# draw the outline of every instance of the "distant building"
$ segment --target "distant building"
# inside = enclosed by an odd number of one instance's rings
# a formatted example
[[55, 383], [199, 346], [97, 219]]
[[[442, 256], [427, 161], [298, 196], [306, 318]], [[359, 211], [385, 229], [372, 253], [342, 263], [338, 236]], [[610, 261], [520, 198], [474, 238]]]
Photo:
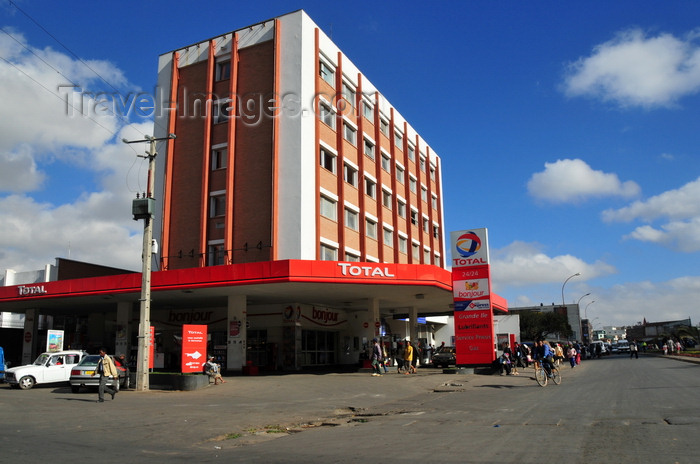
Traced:
[[[510, 314], [516, 314], [527, 311], [542, 312], [554, 312], [565, 315], [573, 333], [569, 340], [584, 341], [582, 326], [581, 322], [579, 304], [554, 305], [544, 305], [540, 304], [539, 306], [519, 307], [509, 307], [508, 310]], [[555, 334], [550, 334], [549, 338], [556, 338]]]
[[626, 329], [626, 336], [628, 340], [648, 341], [665, 336], [667, 336], [674, 332], [678, 327], [685, 326], [692, 327], [691, 318], [673, 321], [651, 322], [644, 321], [642, 325], [633, 326]]

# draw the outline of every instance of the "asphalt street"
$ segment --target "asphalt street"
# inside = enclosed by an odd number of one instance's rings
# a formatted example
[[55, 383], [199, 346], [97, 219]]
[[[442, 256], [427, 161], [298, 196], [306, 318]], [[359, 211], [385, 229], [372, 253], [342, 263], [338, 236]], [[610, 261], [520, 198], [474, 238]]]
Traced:
[[94, 457], [100, 462], [134, 462], [349, 463], [390, 459], [411, 462], [537, 463], [547, 461], [574, 463], [608, 462], [629, 463], [695, 463], [700, 455], [697, 432], [700, 421], [700, 365], [650, 355], [631, 360], [625, 356], [612, 356], [584, 362], [574, 369], [562, 365], [563, 384], [538, 387], [531, 369], [521, 369], [518, 376], [444, 374], [440, 369], [424, 368], [414, 375], [388, 374], [378, 378], [365, 373], [294, 374], [227, 378], [227, 383], [191, 392], [167, 391], [121, 391], [112, 402], [96, 403], [96, 392], [71, 393], [69, 387], [37, 387], [26, 392], [1, 385], [0, 462], [27, 461], [78, 462]]

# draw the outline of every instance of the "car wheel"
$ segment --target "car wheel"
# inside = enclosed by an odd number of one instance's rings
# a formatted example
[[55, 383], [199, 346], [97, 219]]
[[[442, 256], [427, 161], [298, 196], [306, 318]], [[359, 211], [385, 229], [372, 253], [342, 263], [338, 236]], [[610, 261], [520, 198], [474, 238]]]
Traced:
[[72, 385], [71, 388], [72, 393], [79, 393], [80, 389], [80, 387], [78, 386]]
[[31, 389], [34, 386], [35, 382], [32, 376], [25, 376], [21, 378], [20, 377], [18, 384], [20, 389], [25, 390]]

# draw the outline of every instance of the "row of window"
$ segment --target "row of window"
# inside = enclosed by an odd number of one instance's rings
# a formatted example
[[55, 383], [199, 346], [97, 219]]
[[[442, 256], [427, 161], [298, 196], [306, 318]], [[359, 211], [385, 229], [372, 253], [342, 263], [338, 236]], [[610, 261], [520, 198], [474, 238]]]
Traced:
[[[339, 252], [338, 247], [324, 243], [323, 242], [320, 246], [320, 260], [331, 261], [339, 261]], [[362, 259], [356, 251], [345, 250], [342, 260], [350, 262], [358, 262]], [[421, 260], [420, 245], [414, 242], [412, 245], [412, 254], [413, 260], [417, 262]], [[423, 254], [423, 264], [431, 264], [431, 251], [424, 247]], [[432, 254], [432, 265], [441, 266], [440, 254], [436, 254]], [[403, 249], [401, 249], [401, 241], [399, 251], [405, 254], [407, 253], [405, 240], [403, 243]]]
[[[321, 216], [337, 222], [337, 201], [322, 194], [320, 200], [320, 212]], [[359, 230], [359, 212], [352, 208], [345, 207], [344, 210], [344, 221], [347, 228], [357, 231]], [[433, 223], [431, 232], [430, 221], [427, 216], [423, 216], [421, 221], [422, 225], [422, 230], [426, 233], [432, 233], [433, 237], [438, 239], [440, 233], [439, 226]], [[365, 219], [366, 224], [365, 231], [366, 236], [373, 239], [377, 239], [377, 222], [369, 217]], [[411, 224], [419, 226], [419, 214], [417, 210], [411, 208], [410, 216]], [[393, 244], [393, 239], [387, 240], [385, 234], [385, 244]], [[400, 217], [405, 217], [405, 204], [403, 204], [403, 215], [399, 212]]]
[[[322, 146], [320, 149], [320, 166], [334, 174], [337, 174], [337, 155]], [[358, 168], [346, 161], [343, 167], [343, 177], [345, 182], [357, 188], [359, 179]], [[376, 198], [376, 181], [366, 175], [364, 178], [364, 186], [365, 194], [372, 198]], [[397, 164], [396, 169], [396, 178], [399, 183], [403, 184], [405, 181], [405, 170]], [[417, 178], [409, 173], [409, 190], [413, 193], [417, 193]], [[426, 186], [421, 183], [421, 200], [428, 202], [428, 190]], [[391, 193], [388, 193], [389, 201], [385, 201], [386, 190], [383, 190], [383, 203], [387, 208], [392, 209]], [[436, 210], [438, 207], [436, 194], [431, 194], [431, 207]], [[389, 172], [389, 163], [385, 166], [382, 161], [382, 168]], [[401, 207], [399, 199], [399, 212]]]
[[[322, 122], [334, 130], [336, 129], [336, 116], [329, 103], [322, 101], [320, 104], [319, 117]], [[357, 130], [352, 124], [347, 121], [343, 120], [343, 138], [354, 146], [357, 146]], [[363, 153], [371, 159], [375, 161], [375, 144], [366, 137], [363, 137]], [[382, 167], [389, 172], [390, 169], [390, 155], [382, 152]], [[427, 162], [425, 154], [421, 153], [419, 157], [419, 168], [422, 172], [426, 171]], [[403, 135], [397, 131], [395, 134], [395, 145], [399, 147], [403, 147]], [[410, 160], [415, 162], [415, 149], [412, 145], [408, 145], [408, 156]], [[435, 168], [431, 165], [429, 171], [431, 180], [435, 181]]]

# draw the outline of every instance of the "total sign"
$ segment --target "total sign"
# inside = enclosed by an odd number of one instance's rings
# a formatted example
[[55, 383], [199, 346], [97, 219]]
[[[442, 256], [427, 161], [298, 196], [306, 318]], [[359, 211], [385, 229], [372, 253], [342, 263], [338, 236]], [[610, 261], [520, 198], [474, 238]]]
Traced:
[[203, 365], [207, 360], [207, 325], [188, 325], [186, 324], [182, 326], [182, 348], [181, 373], [203, 372]]
[[488, 233], [486, 228], [451, 232], [452, 256], [452, 264], [453, 268], [457, 268], [484, 265], [489, 265], [488, 237]]

